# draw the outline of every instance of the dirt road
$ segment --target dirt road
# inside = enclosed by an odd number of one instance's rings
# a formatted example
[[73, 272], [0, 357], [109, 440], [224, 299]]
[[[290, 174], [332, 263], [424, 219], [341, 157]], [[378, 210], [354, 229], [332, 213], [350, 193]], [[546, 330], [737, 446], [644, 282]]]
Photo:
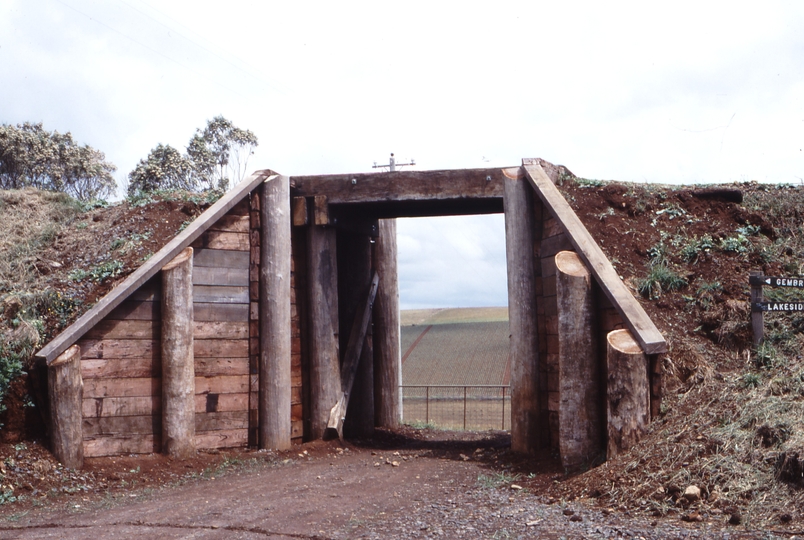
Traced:
[[235, 538], [252, 539], [449, 538], [718, 538], [760, 537], [738, 528], [726, 528], [720, 519], [691, 524], [669, 519], [653, 521], [578, 503], [563, 503], [538, 495], [538, 486], [551, 482], [557, 471], [546, 468], [528, 475], [513, 472], [517, 467], [507, 448], [494, 438], [474, 441], [428, 442], [358, 446], [319, 442], [295, 448], [293, 452], [281, 454], [255, 452], [235, 466], [235, 471], [217, 477], [214, 471], [204, 477], [159, 489], [121, 493], [114, 497], [67, 498], [21, 513], [6, 513], [0, 523], [0, 539], [67, 538], [94, 540], [110, 538]]

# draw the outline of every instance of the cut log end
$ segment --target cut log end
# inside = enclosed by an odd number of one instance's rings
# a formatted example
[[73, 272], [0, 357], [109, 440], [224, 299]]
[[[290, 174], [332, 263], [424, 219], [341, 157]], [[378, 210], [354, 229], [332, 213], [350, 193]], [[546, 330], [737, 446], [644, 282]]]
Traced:
[[585, 264], [575, 252], [571, 251], [561, 251], [555, 255], [555, 263], [558, 270], [565, 274], [576, 277], [588, 277], [591, 275]]
[[502, 169], [503, 175], [508, 178], [514, 180], [518, 180], [524, 178], [524, 173], [521, 167], [512, 167], [508, 168]]
[[70, 347], [50, 362], [48, 364], [49, 367], [54, 367], [69, 363], [76, 359], [80, 354], [80, 348], [77, 344]]
[[162, 269], [164, 271], [170, 270], [180, 265], [193, 256], [193, 252], [194, 252], [192, 247], [188, 247], [182, 251], [173, 259], [165, 265]]
[[608, 334], [607, 339], [610, 346], [621, 353], [630, 354], [638, 354], [643, 352], [641, 347], [637, 341], [633, 337], [630, 331], [626, 329], [613, 330]]

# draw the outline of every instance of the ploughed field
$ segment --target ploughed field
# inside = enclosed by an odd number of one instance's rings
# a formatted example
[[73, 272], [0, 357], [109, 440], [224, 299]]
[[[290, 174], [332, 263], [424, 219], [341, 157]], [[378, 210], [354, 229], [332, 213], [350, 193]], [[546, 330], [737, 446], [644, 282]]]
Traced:
[[454, 429], [510, 429], [510, 394], [507, 389], [510, 377], [510, 367], [508, 359], [509, 339], [507, 307], [496, 308], [458, 308], [435, 310], [415, 310], [402, 312], [401, 350], [402, 354], [403, 413], [405, 422]]

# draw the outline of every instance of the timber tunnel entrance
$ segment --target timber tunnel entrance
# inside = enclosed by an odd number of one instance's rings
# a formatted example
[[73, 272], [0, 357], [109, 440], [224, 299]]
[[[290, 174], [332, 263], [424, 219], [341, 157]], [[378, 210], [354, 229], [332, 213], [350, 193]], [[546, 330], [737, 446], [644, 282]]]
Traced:
[[[510, 405], [513, 450], [529, 454], [547, 446], [559, 451], [566, 466], [575, 466], [597, 459], [601, 453], [615, 454], [638, 440], [658, 402], [658, 376], [651, 367], [666, 347], [661, 335], [616, 274], [610, 264], [553, 184], [563, 170], [541, 160], [523, 160], [523, 167], [454, 171], [405, 172], [292, 178], [294, 226], [307, 226], [309, 240], [317, 227], [345, 228], [353, 233], [395, 226], [395, 218], [504, 213], [510, 336]], [[387, 353], [374, 351], [374, 417], [362, 419], [366, 429], [401, 421], [399, 381], [391, 385], [377, 372], [387, 369], [399, 377], [401, 352], [398, 335]], [[607, 392], [623, 392], [625, 387], [632, 403], [612, 412]], [[322, 405], [315, 420], [316, 405], [311, 402], [311, 421], [324, 424], [330, 409]], [[388, 253], [386, 273], [397, 274], [396, 247]], [[312, 401], [327, 394], [310, 375]], [[371, 416], [368, 400], [348, 413]], [[628, 346], [608, 338], [616, 330], [626, 334]], [[326, 359], [310, 355], [311, 374]], [[322, 278], [308, 271], [309, 291]], [[317, 334], [315, 317], [307, 317], [313, 334]], [[318, 297], [311, 301], [318, 306], [327, 304]], [[374, 333], [387, 331], [375, 323]], [[387, 407], [385, 420], [381, 419], [381, 408]], [[332, 403], [337, 391], [324, 401]], [[398, 281], [388, 285], [398, 291]], [[381, 231], [377, 243], [384, 244]]]
[[510, 343], [510, 426], [513, 451], [530, 454], [548, 446], [558, 450], [566, 466], [578, 465], [605, 449], [611, 456], [637, 440], [658, 403], [656, 360], [666, 349], [665, 341], [554, 185], [562, 170], [542, 160], [526, 159], [521, 166], [507, 168], [288, 177], [260, 170], [221, 199], [36, 355], [48, 364], [53, 438], [58, 459], [80, 465], [85, 448], [90, 455], [255, 445], [265, 448], [287, 448], [293, 440], [313, 440], [329, 434], [367, 435], [376, 427], [393, 427], [402, 420], [397, 218], [504, 213]]

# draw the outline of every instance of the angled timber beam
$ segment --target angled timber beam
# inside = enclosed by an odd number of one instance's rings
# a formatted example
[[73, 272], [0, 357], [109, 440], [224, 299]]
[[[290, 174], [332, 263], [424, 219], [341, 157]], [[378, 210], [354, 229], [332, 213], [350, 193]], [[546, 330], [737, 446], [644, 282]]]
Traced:
[[369, 323], [371, 319], [372, 310], [378, 287], [379, 276], [375, 270], [373, 275], [369, 290], [360, 310], [356, 313], [355, 320], [352, 326], [343, 365], [341, 369], [341, 377], [342, 387], [339, 399], [331, 409], [327, 429], [336, 431], [339, 437], [343, 439], [343, 424], [348, 406], [351, 393], [358, 367]]
[[667, 351], [666, 341], [642, 307], [626, 287], [597, 243], [539, 164], [536, 159], [523, 159], [523, 166], [526, 176], [540, 198], [557, 220], [569, 238], [577, 253], [585, 263], [600, 285], [604, 293], [623, 318], [626, 325], [642, 348], [645, 354], [659, 354]]
[[381, 173], [325, 175], [319, 176], [298, 176], [291, 178], [295, 186], [293, 196], [313, 197], [317, 195], [326, 195], [329, 205], [357, 203], [373, 203], [391, 201], [440, 201], [470, 199], [503, 199], [503, 168], [491, 168], [489, 169], [476, 169], [429, 171], [402, 171]]

